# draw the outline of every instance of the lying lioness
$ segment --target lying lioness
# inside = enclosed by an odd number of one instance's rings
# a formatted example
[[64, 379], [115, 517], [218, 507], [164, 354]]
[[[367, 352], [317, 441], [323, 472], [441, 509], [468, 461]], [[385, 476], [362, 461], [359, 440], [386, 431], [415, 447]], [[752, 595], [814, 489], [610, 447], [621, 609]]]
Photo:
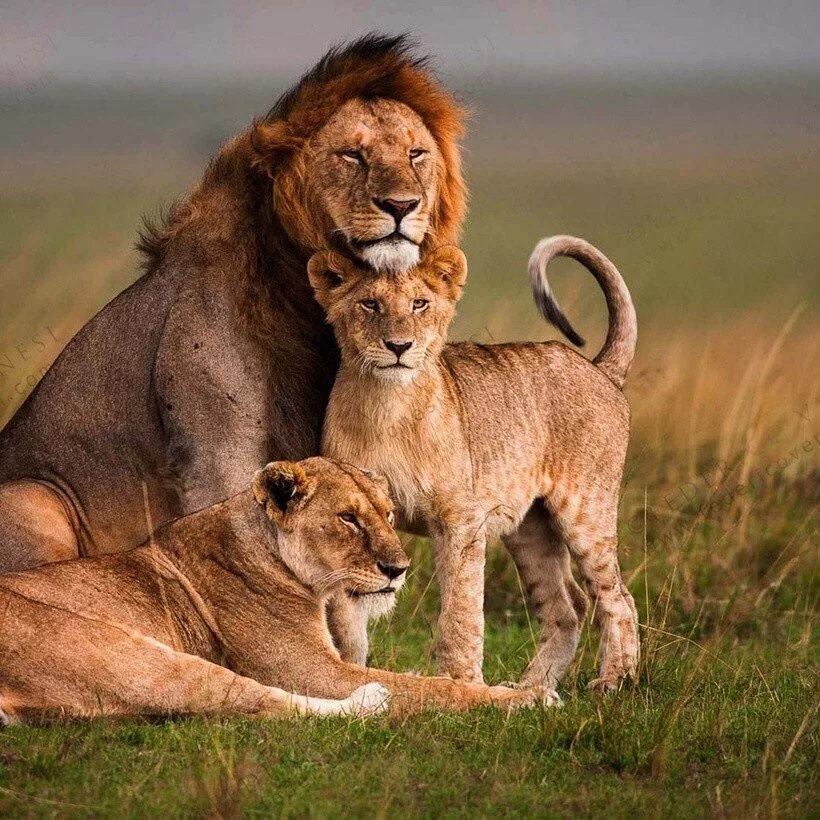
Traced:
[[319, 457], [296, 463], [273, 462], [255, 475], [252, 489], [163, 527], [149, 544], [127, 552], [48, 565], [29, 571], [0, 576], [0, 714], [5, 721], [56, 713], [72, 717], [103, 715], [207, 713], [271, 716], [289, 713], [370, 713], [386, 706], [388, 686], [393, 708], [418, 710], [430, 704], [461, 709], [485, 703], [515, 705], [533, 701], [534, 694], [369, 669], [341, 661], [328, 633], [323, 612], [328, 595], [378, 596], [383, 610], [393, 599], [409, 562], [388, 519], [392, 505], [377, 480]]
[[[407, 528], [428, 532], [435, 540], [437, 572], [442, 597], [437, 654], [440, 670], [459, 679], [482, 680], [484, 558], [486, 538], [501, 535], [510, 549], [542, 626], [540, 646], [522, 681], [527, 685], [554, 686], [574, 656], [587, 603], [572, 575], [568, 556], [574, 556], [595, 602], [595, 614], [602, 633], [601, 670], [594, 687], [607, 690], [635, 671], [638, 654], [637, 617], [633, 600], [621, 578], [617, 553], [617, 505], [629, 430], [629, 408], [620, 389], [636, 348], [636, 319], [629, 293], [617, 269], [597, 249], [574, 237], [555, 237], [540, 243], [530, 262], [535, 296], [543, 314], [577, 342], [581, 342], [551, 296], [545, 275], [547, 263], [556, 255], [572, 256], [587, 266], [604, 289], [611, 316], [606, 344], [592, 363], [560, 343], [495, 344], [444, 343], [467, 272], [465, 256], [454, 246], [435, 251], [414, 270], [401, 275], [373, 274], [330, 252], [319, 252], [309, 260], [309, 279], [340, 343], [342, 361], [324, 420], [323, 454], [386, 474]], [[362, 629], [351, 622], [347, 633], [362, 635]]]

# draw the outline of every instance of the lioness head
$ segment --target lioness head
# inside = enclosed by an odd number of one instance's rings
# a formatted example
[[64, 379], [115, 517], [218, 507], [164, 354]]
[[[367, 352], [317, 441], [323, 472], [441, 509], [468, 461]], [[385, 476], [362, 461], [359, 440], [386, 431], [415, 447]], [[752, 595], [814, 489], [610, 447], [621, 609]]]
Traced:
[[331, 251], [317, 252], [308, 262], [308, 275], [317, 299], [326, 312], [340, 346], [343, 362], [352, 363], [362, 372], [390, 381], [409, 382], [441, 353], [467, 274], [467, 262], [460, 249], [449, 246], [433, 251], [412, 270], [399, 276], [376, 274], [362, 269], [345, 258]]
[[318, 456], [298, 462], [272, 462], [256, 473], [253, 482], [253, 494], [276, 529], [278, 551], [283, 561], [299, 580], [321, 596], [343, 589], [354, 597], [367, 596], [379, 611], [385, 611], [393, 604], [396, 592], [403, 584], [409, 561], [393, 528], [393, 507], [384, 478]]
[[460, 169], [459, 139], [463, 129], [463, 112], [427, 69], [424, 60], [413, 57], [408, 39], [369, 35], [342, 49], [332, 50], [292, 89], [282, 97], [267, 116], [255, 123], [251, 136], [258, 164], [273, 180], [273, 208], [290, 236], [308, 253], [327, 246], [362, 261], [378, 271], [403, 272], [414, 266], [433, 244], [456, 243], [465, 211], [466, 193]]

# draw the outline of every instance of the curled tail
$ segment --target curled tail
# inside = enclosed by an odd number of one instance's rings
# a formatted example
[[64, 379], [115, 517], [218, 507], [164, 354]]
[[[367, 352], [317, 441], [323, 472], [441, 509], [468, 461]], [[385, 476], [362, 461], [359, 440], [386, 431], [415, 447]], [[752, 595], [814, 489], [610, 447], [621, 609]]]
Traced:
[[609, 314], [609, 325], [605, 343], [593, 362], [617, 387], [622, 388], [628, 370], [634, 357], [637, 339], [637, 321], [634, 306], [628, 289], [620, 273], [608, 258], [585, 240], [567, 235], [560, 235], [540, 240], [529, 258], [529, 271], [534, 300], [542, 316], [557, 328], [576, 346], [584, 346], [584, 340], [573, 328], [554, 297], [546, 275], [548, 265], [556, 256], [567, 256], [583, 264], [593, 275], [604, 292]]

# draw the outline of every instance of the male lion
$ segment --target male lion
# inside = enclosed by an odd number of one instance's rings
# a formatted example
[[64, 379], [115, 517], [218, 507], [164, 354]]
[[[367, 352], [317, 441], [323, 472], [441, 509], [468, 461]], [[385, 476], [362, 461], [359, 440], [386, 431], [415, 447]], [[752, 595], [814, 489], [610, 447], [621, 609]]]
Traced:
[[[537, 693], [366, 669], [341, 660], [330, 639], [324, 617], [325, 598], [334, 593], [381, 598], [391, 605], [409, 562], [388, 519], [392, 505], [380, 482], [356, 469], [316, 457], [298, 463], [276, 462], [257, 472], [251, 488], [219, 504], [165, 526], [149, 544], [119, 554], [62, 562], [0, 577], [0, 658], [0, 717], [11, 720], [56, 713], [73, 717], [104, 715], [208, 713], [271, 716], [292, 712], [329, 714], [377, 712], [392, 692], [392, 709], [417, 710], [433, 705], [462, 710], [480, 704], [522, 705], [532, 701]], [[311, 697], [295, 696], [275, 687], [304, 692]]]
[[173, 207], [161, 228], [148, 227], [140, 245], [147, 258], [145, 275], [102, 310], [72, 340], [0, 436], [0, 572], [67, 558], [97, 555], [135, 546], [150, 536], [150, 521], [158, 525], [221, 500], [240, 490], [254, 468], [274, 458], [297, 459], [318, 453], [321, 422], [338, 359], [338, 350], [304, 276], [307, 258], [318, 248], [330, 247], [389, 271], [405, 270], [435, 241], [456, 242], [466, 208], [458, 145], [462, 127], [461, 110], [428, 71], [425, 61], [414, 57], [406, 38], [371, 35], [329, 52], [264, 116], [221, 148], [192, 192]]
[[[440, 670], [459, 679], [482, 680], [484, 556], [487, 537], [502, 536], [513, 556], [542, 626], [540, 646], [522, 681], [553, 687], [573, 658], [586, 608], [585, 596], [572, 577], [568, 559], [572, 554], [594, 599], [596, 619], [602, 633], [601, 675], [592, 685], [602, 690], [614, 688], [623, 677], [635, 675], [638, 653], [637, 616], [633, 599], [621, 579], [617, 553], [617, 506], [629, 430], [629, 408], [620, 389], [634, 355], [637, 332], [635, 313], [627, 287], [615, 266], [591, 245], [575, 237], [553, 237], [538, 244], [530, 263], [534, 294], [543, 314], [582, 344], [551, 296], [545, 271], [550, 259], [560, 254], [580, 260], [602, 285], [610, 312], [609, 332], [604, 347], [592, 363], [558, 342], [486, 345], [444, 342], [467, 274], [465, 255], [455, 246], [434, 251], [416, 269], [397, 277], [369, 273], [330, 251], [317, 253], [309, 261], [309, 278], [340, 343], [342, 361], [325, 418], [322, 445], [324, 454], [386, 474], [407, 527], [428, 532], [435, 539], [437, 572], [442, 598], [437, 654]], [[350, 608], [351, 632], [355, 634], [355, 608]]]

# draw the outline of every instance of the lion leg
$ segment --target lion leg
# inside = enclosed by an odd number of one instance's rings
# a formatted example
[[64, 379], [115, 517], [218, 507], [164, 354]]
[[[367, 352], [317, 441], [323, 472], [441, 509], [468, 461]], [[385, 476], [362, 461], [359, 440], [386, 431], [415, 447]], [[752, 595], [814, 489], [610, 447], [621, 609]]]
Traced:
[[326, 618], [329, 631], [342, 660], [362, 666], [366, 665], [369, 645], [367, 628], [368, 620], [368, 614], [364, 606], [345, 592], [342, 591], [329, 599], [326, 606]]
[[578, 566], [593, 603], [594, 618], [601, 635], [600, 666], [599, 678], [591, 682], [590, 687], [599, 691], [607, 691], [616, 688], [625, 677], [636, 677], [639, 648], [637, 611], [632, 597], [622, 580], [617, 553], [617, 492], [596, 492], [585, 496], [577, 491], [572, 498], [549, 499], [550, 504], [565, 535], [568, 547]]
[[539, 644], [533, 657], [522, 677], [521, 685], [554, 687], [562, 678], [575, 655], [588, 605], [587, 597], [573, 577], [568, 549], [560, 535], [551, 524], [546, 509], [539, 503], [532, 507], [516, 532], [502, 539], [514, 559], [529, 603], [535, 612], [540, 626]]
[[340, 661], [318, 664], [314, 668], [315, 675], [310, 684], [321, 687], [324, 696], [337, 697], [343, 692], [370, 684], [377, 683], [387, 688], [391, 693], [390, 714], [407, 714], [420, 712], [432, 708], [461, 711], [488, 705], [511, 709], [532, 704], [540, 700], [549, 705], [559, 702], [556, 693], [535, 689], [512, 689], [501, 686], [490, 687], [483, 684], [455, 680], [444, 677], [428, 677], [404, 673], [397, 673], [371, 668], [364, 668]]
[[11, 661], [0, 675], [0, 707], [7, 721], [54, 715], [82, 718], [101, 716], [213, 714], [272, 717], [295, 714], [304, 715], [374, 714], [387, 708], [388, 691], [376, 682], [366, 682], [351, 694], [349, 690], [339, 699], [306, 697], [259, 683], [199, 657], [185, 653], [126, 628], [100, 621], [68, 617], [54, 632], [55, 641], [42, 640], [43, 629], [11, 627], [2, 638], [4, 657]]
[[42, 564], [78, 557], [79, 549], [76, 534], [61, 497], [45, 483], [31, 480], [22, 480], [0, 484], [0, 573], [29, 569]]
[[441, 593], [441, 606], [438, 624], [439, 632], [436, 653], [439, 672], [457, 679], [479, 683], [483, 681], [484, 601], [484, 573], [486, 550], [486, 534], [482, 524], [471, 517], [468, 522], [449, 525], [434, 533], [436, 573]]

